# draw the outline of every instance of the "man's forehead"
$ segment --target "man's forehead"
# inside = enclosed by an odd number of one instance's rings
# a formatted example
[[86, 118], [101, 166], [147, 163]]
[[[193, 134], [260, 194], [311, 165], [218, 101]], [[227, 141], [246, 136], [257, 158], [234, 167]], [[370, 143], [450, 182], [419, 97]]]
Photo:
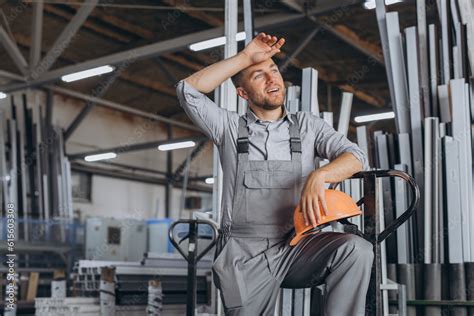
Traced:
[[274, 61], [270, 59], [268, 60], [267, 60], [258, 64], [250, 66], [247, 68], [245, 70], [246, 73], [250, 74], [254, 72], [262, 69], [275, 67], [277, 65], [273, 62]]

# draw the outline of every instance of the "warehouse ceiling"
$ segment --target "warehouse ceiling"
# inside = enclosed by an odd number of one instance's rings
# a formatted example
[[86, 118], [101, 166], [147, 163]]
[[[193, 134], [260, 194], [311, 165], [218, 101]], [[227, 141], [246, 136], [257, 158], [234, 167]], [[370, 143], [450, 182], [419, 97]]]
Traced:
[[[318, 94], [321, 110], [331, 110], [338, 114], [341, 90], [355, 93], [352, 115], [390, 110], [389, 93], [374, 10], [365, 9], [362, 1], [328, 1], [267, 0], [254, 2], [254, 21], [286, 15], [302, 15], [290, 23], [269, 25], [255, 31], [264, 31], [286, 39], [286, 44], [274, 60], [281, 66], [289, 59], [288, 66], [284, 72], [284, 79], [293, 84], [301, 84], [301, 68], [312, 67], [318, 69], [320, 81]], [[222, 26], [224, 25], [224, 0], [197, 1], [185, 0], [101, 0], [95, 7], [49, 70], [57, 69], [116, 53]], [[194, 52], [185, 46], [180, 49], [119, 65], [120, 73], [101, 97], [131, 107], [179, 120], [187, 120], [176, 99], [174, 85], [180, 79], [222, 58], [223, 47]], [[32, 43], [33, 5], [31, 1], [2, 1], [0, 23], [19, 48], [24, 57], [28, 62]], [[45, 0], [44, 4], [41, 49], [41, 59], [46, 55], [62, 32], [81, 7], [88, 6], [87, 1], [68, 0], [54, 1]], [[87, 94], [97, 94], [98, 88], [113, 76], [104, 75], [66, 84], [58, 79], [47, 83]], [[415, 2], [404, 2], [387, 7], [400, 12], [402, 29], [416, 19]], [[10, 73], [21, 74], [3, 47], [0, 51], [0, 69]], [[311, 37], [299, 54], [293, 58], [288, 59], [307, 38]], [[428, 21], [434, 15], [435, 5], [428, 4]], [[239, 21], [243, 21], [242, 1], [239, 1]]]

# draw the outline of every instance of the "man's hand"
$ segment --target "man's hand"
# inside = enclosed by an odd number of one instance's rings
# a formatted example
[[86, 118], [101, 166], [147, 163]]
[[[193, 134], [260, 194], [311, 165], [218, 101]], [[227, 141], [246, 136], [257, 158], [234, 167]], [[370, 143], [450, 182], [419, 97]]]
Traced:
[[[306, 225], [310, 224], [314, 227], [318, 225], [321, 219], [321, 211], [327, 216], [328, 212], [325, 197], [325, 189], [326, 175], [324, 171], [317, 170], [310, 173], [304, 186], [302, 192], [300, 202], [298, 206], [298, 211], [303, 212], [303, 215]], [[321, 203], [323, 210], [320, 209], [319, 201]]]
[[276, 36], [268, 35], [264, 33], [259, 33], [241, 52], [241, 54], [245, 55], [249, 60], [251, 64], [256, 64], [264, 61], [270, 58], [275, 54], [280, 52], [280, 48], [284, 45], [286, 39], [282, 38], [278, 40]]

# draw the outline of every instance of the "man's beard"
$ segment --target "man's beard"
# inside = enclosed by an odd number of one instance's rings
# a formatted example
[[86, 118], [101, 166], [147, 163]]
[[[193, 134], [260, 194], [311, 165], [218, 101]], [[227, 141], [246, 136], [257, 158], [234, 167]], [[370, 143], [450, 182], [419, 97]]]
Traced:
[[264, 98], [262, 99], [264, 100], [257, 100], [255, 99], [251, 100], [254, 105], [265, 110], [274, 110], [279, 108], [283, 106], [284, 105], [285, 95], [284, 93], [283, 96], [283, 97], [281, 102], [270, 102]]
[[261, 103], [253, 102], [254, 105], [265, 110], [274, 110], [279, 108], [283, 106], [283, 103], [280, 104], [272, 103], [265, 102]]

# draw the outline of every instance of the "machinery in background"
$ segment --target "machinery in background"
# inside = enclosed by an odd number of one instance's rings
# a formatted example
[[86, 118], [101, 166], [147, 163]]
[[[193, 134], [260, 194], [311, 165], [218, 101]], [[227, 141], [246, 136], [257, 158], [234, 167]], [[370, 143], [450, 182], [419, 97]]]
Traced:
[[140, 261], [147, 249], [147, 231], [145, 221], [132, 219], [116, 219], [108, 218], [94, 217], [86, 219], [86, 231], [85, 254], [86, 259], [96, 260], [125, 261]]
[[[115, 267], [116, 288], [115, 292], [117, 308], [146, 306], [148, 299], [148, 285], [150, 280], [157, 280], [161, 284], [163, 296], [163, 315], [183, 315], [185, 312], [187, 296], [187, 279], [188, 264], [179, 254], [169, 253], [168, 254], [154, 255], [154, 257], [137, 262], [86, 260], [79, 260], [76, 264], [72, 275], [73, 283], [73, 291], [77, 297], [92, 297], [99, 298], [101, 274], [102, 269], [108, 267]], [[212, 294], [212, 276], [211, 271], [212, 259], [206, 256], [199, 261], [196, 266], [196, 297], [197, 303], [203, 311], [210, 311], [216, 304]]]

